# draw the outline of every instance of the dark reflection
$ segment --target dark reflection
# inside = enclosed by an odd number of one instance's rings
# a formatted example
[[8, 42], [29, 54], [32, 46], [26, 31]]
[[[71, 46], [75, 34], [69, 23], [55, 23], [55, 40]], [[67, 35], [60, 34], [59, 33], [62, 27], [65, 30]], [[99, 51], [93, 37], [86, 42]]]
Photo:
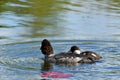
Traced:
[[42, 66], [41, 69], [43, 71], [48, 71], [52, 69], [53, 69], [53, 64], [49, 62], [45, 61], [44, 62], [44, 63], [40, 65]]
[[70, 67], [82, 65], [82, 63], [54, 63], [59, 66]]
[[47, 61], [44, 61], [43, 65], [42, 63], [41, 66], [42, 64], [41, 69], [44, 73], [44, 71], [49, 71], [53, 69], [53, 66], [54, 64], [58, 66], [70, 67], [82, 65], [82, 63], [51, 63]]

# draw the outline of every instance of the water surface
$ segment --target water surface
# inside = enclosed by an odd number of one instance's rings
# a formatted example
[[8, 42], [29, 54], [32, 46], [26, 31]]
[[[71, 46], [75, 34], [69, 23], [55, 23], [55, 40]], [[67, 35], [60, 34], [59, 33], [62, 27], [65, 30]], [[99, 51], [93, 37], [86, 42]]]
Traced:
[[[70, 73], [74, 76], [67, 79], [72, 79], [89, 80], [115, 80], [120, 78], [120, 58], [119, 60], [120, 54], [120, 25], [120, 0], [83, 0], [85, 1], [79, 0], [37, 0], [0, 0], [0, 76], [0, 80], [39, 80], [43, 78], [39, 75], [45, 71], [60, 71], [66, 73]], [[94, 64], [80, 64], [72, 66], [70, 65], [61, 65], [44, 63], [42, 59], [44, 57], [39, 49], [41, 44], [41, 41], [45, 38], [50, 40], [55, 50], [55, 54], [56, 54], [62, 51], [68, 51], [72, 45], [76, 45], [80, 47], [82, 51], [89, 50], [94, 51], [103, 56], [101, 61]]]

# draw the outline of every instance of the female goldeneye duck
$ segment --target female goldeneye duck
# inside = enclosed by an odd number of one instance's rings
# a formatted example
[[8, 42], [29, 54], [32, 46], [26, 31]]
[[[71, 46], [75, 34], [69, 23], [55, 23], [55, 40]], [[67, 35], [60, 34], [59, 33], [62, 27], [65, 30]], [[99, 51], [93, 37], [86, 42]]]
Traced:
[[40, 47], [41, 51], [45, 56], [45, 61], [53, 62], [64, 63], [78, 63], [83, 62], [83, 63], [87, 62], [91, 62], [89, 63], [93, 62], [93, 60], [85, 56], [82, 56], [78, 54], [74, 54], [80, 52], [76, 50], [79, 48], [70, 47], [72, 48], [69, 50], [73, 50], [70, 52], [62, 52], [58, 54], [54, 55], [53, 47], [52, 47], [50, 42], [46, 39], [45, 39], [42, 41], [41, 48]]
[[90, 58], [95, 61], [101, 59], [99, 58], [103, 58], [101, 56], [96, 53], [91, 51], [87, 51], [81, 52], [79, 47], [77, 46], [72, 46], [70, 50], [72, 53], [78, 54], [82, 56], [86, 56], [86, 57]]

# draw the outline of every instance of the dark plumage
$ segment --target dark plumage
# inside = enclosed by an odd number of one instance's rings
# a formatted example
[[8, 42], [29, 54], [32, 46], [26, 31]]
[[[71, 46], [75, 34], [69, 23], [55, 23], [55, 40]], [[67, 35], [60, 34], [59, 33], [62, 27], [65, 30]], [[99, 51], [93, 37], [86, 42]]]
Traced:
[[70, 50], [72, 52], [74, 52], [76, 50], [80, 50], [80, 48], [76, 46], [72, 46]]
[[41, 50], [41, 51], [44, 55], [49, 57], [51, 53], [52, 55], [53, 53], [54, 52], [50, 42], [46, 39], [45, 38], [42, 42], [40, 50]]
[[[82, 57], [80, 56], [85, 57], [88, 59], [93, 61], [97, 61], [101, 58], [103, 58], [101, 56], [96, 53], [92, 51], [87, 51], [81, 52], [79, 47], [77, 46], [72, 46], [70, 50], [71, 52], [75, 54], [79, 54], [79, 57]], [[84, 57], [84, 59], [85, 59], [85, 58]]]
[[79, 47], [75, 46], [72, 46], [69, 52], [62, 52], [58, 54], [54, 55], [53, 56], [54, 52], [51, 44], [47, 39], [44, 39], [42, 42], [40, 50], [41, 50], [41, 51], [45, 56], [45, 61], [53, 62], [58, 63], [92, 63], [93, 62], [92, 58], [87, 57], [83, 55], [80, 55], [80, 51]]
[[101, 57], [101, 56], [94, 52], [90, 51], [83, 51], [85, 52], [81, 52], [80, 55], [83, 55], [90, 58], [94, 60], [98, 60], [103, 57]]

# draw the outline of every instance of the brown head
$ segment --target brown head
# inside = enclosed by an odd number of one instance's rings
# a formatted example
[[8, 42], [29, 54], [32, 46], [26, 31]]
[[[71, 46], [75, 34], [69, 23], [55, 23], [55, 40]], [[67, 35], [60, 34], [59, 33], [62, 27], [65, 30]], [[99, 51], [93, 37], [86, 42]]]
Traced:
[[41, 52], [46, 56], [44, 57], [49, 57], [53, 56], [53, 49], [50, 42], [46, 39], [44, 39], [41, 44], [41, 49], [40, 47]]

